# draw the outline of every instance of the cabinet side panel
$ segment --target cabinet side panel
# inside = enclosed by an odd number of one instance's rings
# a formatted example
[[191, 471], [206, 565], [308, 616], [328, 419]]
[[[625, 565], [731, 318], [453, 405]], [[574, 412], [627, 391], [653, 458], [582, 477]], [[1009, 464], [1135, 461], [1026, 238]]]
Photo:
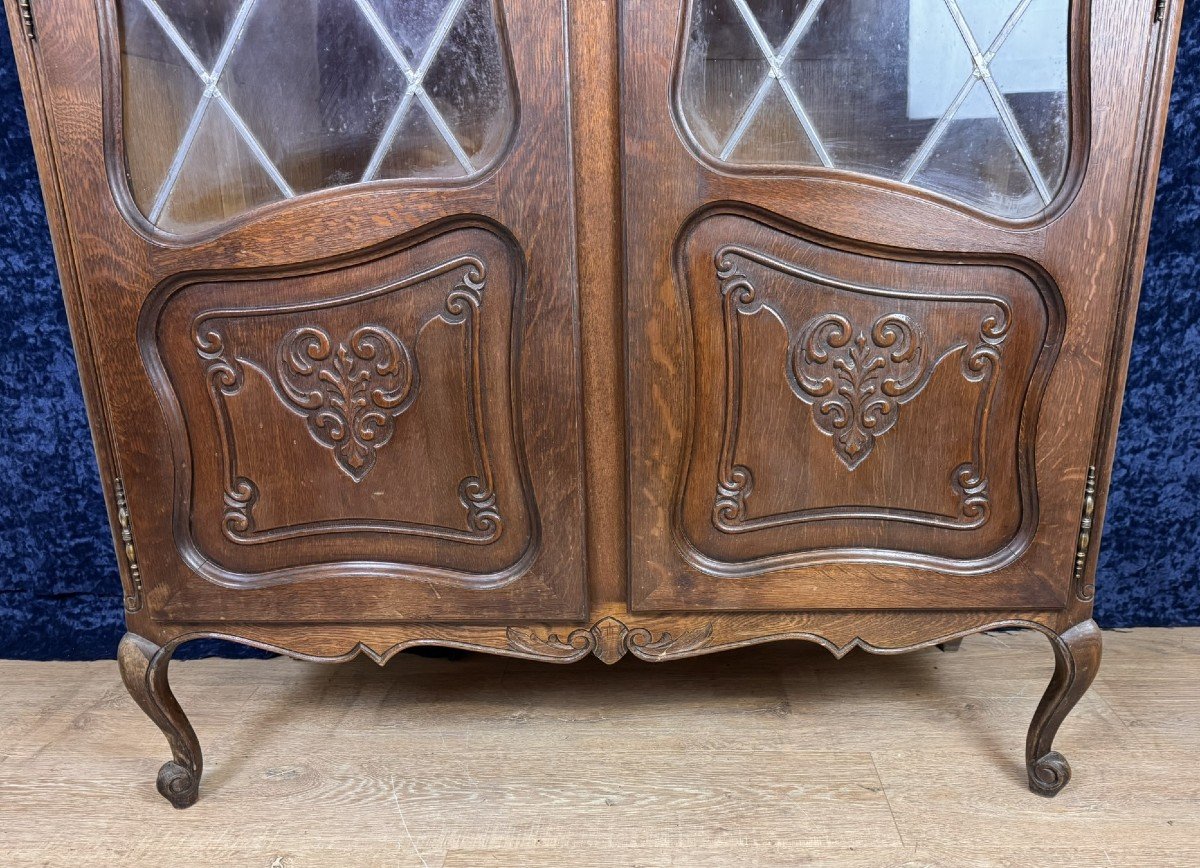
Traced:
[[1105, 395], [1098, 421], [1093, 465], [1098, 481], [1089, 538], [1080, 542], [1081, 567], [1074, 577], [1069, 615], [1063, 624], [1077, 623], [1091, 617], [1096, 591], [1096, 571], [1132, 345], [1137, 314], [1175, 65], [1185, 3], [1181, 0], [1166, 0], [1146, 68], [1140, 131], [1138, 171], [1134, 181], [1135, 191], [1130, 219], [1133, 227], [1120, 289], [1119, 313], [1109, 349], [1108, 376]]
[[[93, 336], [82, 297], [77, 255], [73, 245], [67, 216], [63, 207], [63, 188], [55, 147], [52, 116], [48, 104], [53, 101], [53, 88], [41, 75], [38, 42], [28, 38], [19, 4], [13, 0], [6, 0], [5, 5], [13, 51], [22, 91], [56, 263], [94, 449], [122, 586], [127, 620], [132, 626], [143, 618], [144, 596], [140, 581], [130, 571], [123, 550], [113, 483], [120, 474], [108, 422], [107, 407], [93, 350]], [[57, 21], [54, 10], [44, 10], [50, 26]]]

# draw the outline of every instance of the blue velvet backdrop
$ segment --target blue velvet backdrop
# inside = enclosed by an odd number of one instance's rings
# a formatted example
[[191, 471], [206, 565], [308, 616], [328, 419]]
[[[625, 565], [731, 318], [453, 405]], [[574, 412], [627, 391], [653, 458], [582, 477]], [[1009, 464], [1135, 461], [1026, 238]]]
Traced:
[[[0, 389], [0, 475], [5, 481], [0, 502], [0, 657], [39, 659], [90, 659], [112, 657], [124, 626], [116, 569], [69, 338], [18, 84], [7, 39], [0, 36], [0, 220], [5, 221], [0, 236], [0, 299], [4, 350]], [[1200, 84], [1200, 2], [1192, 2], [1186, 14], [1126, 400], [1099, 573], [1097, 619], [1105, 626], [1200, 624], [1200, 508], [1200, 411], [1193, 365], [1200, 352]]]

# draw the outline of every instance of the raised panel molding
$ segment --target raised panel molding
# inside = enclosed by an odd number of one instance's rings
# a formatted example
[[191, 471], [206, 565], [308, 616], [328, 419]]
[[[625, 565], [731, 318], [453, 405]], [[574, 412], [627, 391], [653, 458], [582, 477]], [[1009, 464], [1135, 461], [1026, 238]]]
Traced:
[[355, 483], [362, 483], [376, 463], [376, 453], [392, 440], [396, 419], [410, 407], [419, 394], [418, 363], [411, 349], [386, 326], [362, 324], [336, 345], [326, 330], [314, 324], [291, 328], [277, 344], [272, 365], [258, 364], [227, 347], [223, 323], [240, 317], [263, 316], [263, 308], [231, 309], [204, 313], [194, 320], [192, 335], [197, 354], [207, 365], [205, 373], [221, 435], [227, 480], [222, 530], [232, 542], [243, 544], [282, 540], [316, 532], [341, 533], [364, 531], [421, 535], [474, 544], [490, 543], [502, 533], [503, 523], [497, 504], [482, 418], [475, 411], [482, 402], [478, 320], [484, 297], [487, 267], [475, 256], [459, 256], [416, 275], [350, 298], [337, 298], [323, 305], [310, 304], [272, 307], [266, 312], [277, 315], [303, 311], [311, 314], [404, 289], [449, 273], [457, 277], [436, 317], [464, 329], [463, 347], [471, 382], [466, 418], [477, 471], [459, 480], [456, 493], [465, 513], [465, 529], [399, 521], [368, 521], [340, 520], [264, 529], [257, 528], [252, 511], [261, 494], [255, 480], [238, 474], [237, 447], [225, 400], [240, 393], [245, 383], [244, 365], [254, 368], [269, 382], [281, 404], [302, 418], [313, 441], [332, 452], [337, 467]]
[[802, 510], [754, 518], [748, 517], [746, 501], [753, 488], [753, 469], [735, 462], [740, 426], [734, 423], [741, 411], [741, 320], [768, 311], [786, 325], [786, 314], [758, 297], [754, 286], [737, 263], [741, 260], [756, 262], [776, 271], [842, 290], [886, 298], [886, 290], [839, 281], [749, 248], [731, 245], [719, 249], [715, 262], [725, 306], [726, 359], [728, 388], [722, 444], [722, 471], [713, 507], [713, 523], [723, 532], [736, 533], [796, 522], [833, 520], [839, 518], [880, 519], [959, 528], [977, 528], [987, 521], [990, 510], [987, 471], [986, 427], [1001, 357], [1001, 347], [1009, 331], [1011, 308], [1003, 298], [988, 296], [953, 298], [930, 293], [910, 293], [906, 297], [937, 302], [975, 303], [984, 306], [975, 335], [944, 348], [932, 346], [920, 322], [898, 311], [881, 314], [866, 328], [841, 313], [819, 313], [791, 334], [787, 358], [788, 381], [796, 397], [811, 407], [815, 428], [831, 438], [837, 457], [851, 473], [867, 460], [877, 440], [898, 424], [901, 406], [917, 398], [942, 363], [958, 354], [963, 379], [981, 384], [971, 436], [971, 460], [949, 469], [947, 478], [957, 500], [956, 514], [946, 515], [913, 510], [848, 507]]
[[525, 469], [518, 419], [516, 316], [520, 314], [521, 259], [511, 240], [490, 226], [466, 223], [392, 247], [333, 262], [302, 265], [271, 272], [194, 275], [159, 288], [147, 304], [139, 326], [142, 350], [167, 416], [176, 454], [175, 528], [181, 552], [194, 569], [221, 585], [256, 586], [326, 575], [330, 564], [342, 563], [347, 574], [393, 575], [466, 586], [494, 586], [518, 576], [537, 552], [538, 516]]
[[1062, 339], [1064, 307], [1051, 278], [1032, 264], [1016, 258], [890, 250], [829, 237], [728, 205], [695, 217], [679, 239], [677, 265], [684, 309], [689, 314], [690, 438], [679, 473], [674, 523], [676, 541], [691, 566], [710, 574], [742, 577], [772, 570], [848, 560], [912, 565], [965, 574], [995, 568], [1019, 556], [1038, 525], [1032, 436], [1044, 387]]

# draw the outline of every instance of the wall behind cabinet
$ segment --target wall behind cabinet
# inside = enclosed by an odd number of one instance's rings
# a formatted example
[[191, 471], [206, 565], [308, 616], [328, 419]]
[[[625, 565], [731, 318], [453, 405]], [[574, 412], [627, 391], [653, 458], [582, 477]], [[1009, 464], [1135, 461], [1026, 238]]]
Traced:
[[[39, 659], [112, 659], [124, 626], [115, 562], [104, 511], [20, 94], [7, 38], [0, 43], [0, 404], [0, 657]], [[1196, 359], [1200, 357], [1200, 166], [1200, 2], [1186, 6], [1155, 212], [1099, 571], [1096, 619], [1105, 627], [1200, 624], [1200, 403]], [[223, 653], [240, 653], [231, 646], [220, 646]]]

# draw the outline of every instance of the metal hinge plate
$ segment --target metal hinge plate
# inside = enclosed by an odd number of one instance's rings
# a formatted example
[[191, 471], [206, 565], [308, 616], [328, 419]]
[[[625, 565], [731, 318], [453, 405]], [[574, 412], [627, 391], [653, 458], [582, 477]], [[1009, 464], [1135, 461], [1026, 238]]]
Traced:
[[1155, 24], [1161, 22], [1165, 16], [1167, 5], [1167, 0], [1156, 0], [1155, 5], [1154, 20]]
[[32, 0], [18, 0], [19, 7], [22, 23], [26, 37], [30, 40], [36, 40], [36, 33], [32, 5]]
[[1086, 602], [1093, 601], [1095, 594], [1094, 583], [1084, 583], [1088, 555], [1090, 550], [1096, 503], [1097, 477], [1097, 468], [1093, 465], [1089, 466], [1084, 491], [1084, 498], [1078, 535], [1073, 577], [1073, 586], [1077, 599]]
[[121, 544], [132, 585], [125, 597], [125, 607], [128, 612], [135, 612], [141, 609], [143, 590], [132, 526], [123, 479], [118, 476], [114, 481], [114, 487]]

